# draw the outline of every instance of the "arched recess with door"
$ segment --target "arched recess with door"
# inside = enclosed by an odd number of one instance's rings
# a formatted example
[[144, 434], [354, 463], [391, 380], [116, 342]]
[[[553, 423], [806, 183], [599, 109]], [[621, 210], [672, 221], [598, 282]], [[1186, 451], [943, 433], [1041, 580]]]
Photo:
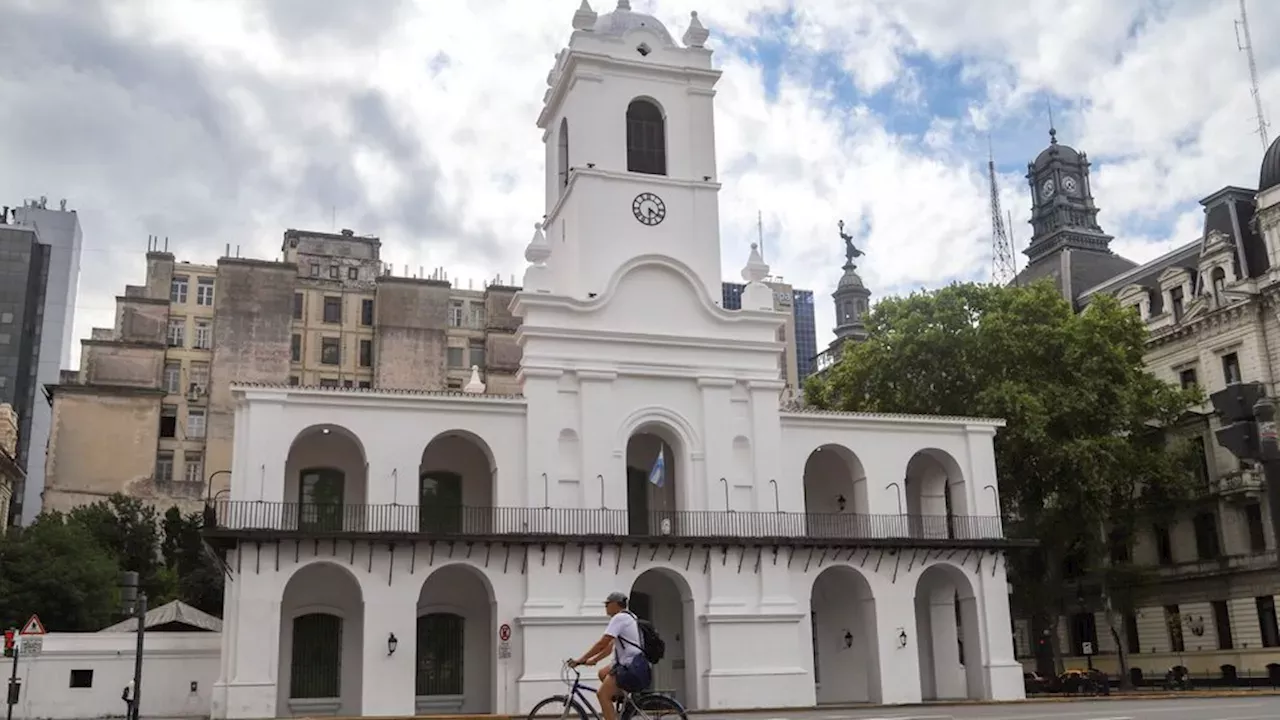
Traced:
[[904, 481], [904, 492], [913, 537], [935, 539], [968, 539], [975, 534], [970, 522], [967, 480], [954, 456], [940, 449], [931, 448], [918, 451], [908, 460]]
[[669, 536], [696, 529], [689, 526], [691, 521], [682, 512], [689, 489], [684, 485], [689, 481], [688, 474], [691, 430], [683, 418], [668, 411], [640, 411], [623, 423], [627, 518], [625, 532], [630, 535], [645, 536], [654, 535]]
[[831, 443], [817, 447], [806, 459], [803, 472], [803, 483], [807, 533], [812, 537], [859, 537], [867, 535], [871, 529], [865, 527], [869, 520], [869, 503], [866, 474], [860, 459], [848, 448], [842, 445]]
[[687, 580], [676, 571], [668, 568], [650, 568], [636, 577], [629, 592], [629, 609], [637, 616], [654, 624], [665, 644], [665, 657], [654, 666], [653, 689], [671, 694], [688, 708], [697, 708], [699, 696], [695, 605], [692, 590]]
[[487, 534], [494, 530], [493, 510], [496, 478], [496, 469], [491, 448], [481, 437], [467, 430], [450, 430], [438, 434], [424, 448], [420, 462], [418, 480], [419, 527], [421, 532]]
[[469, 564], [455, 563], [436, 568], [424, 581], [418, 601], [415, 652], [415, 704], [418, 715], [441, 714], [477, 714], [493, 712], [496, 701], [494, 624], [496, 615], [493, 587], [483, 571]]
[[280, 717], [331, 715], [359, 716], [361, 712], [363, 673], [363, 595], [358, 579], [347, 569], [337, 564], [323, 561], [306, 564], [294, 572], [286, 584], [281, 596], [277, 712]]
[[937, 562], [924, 570], [917, 579], [915, 595], [916, 633], [922, 696], [924, 700], [982, 699], [988, 696], [986, 685], [980, 620], [975, 589], [969, 577], [961, 568], [946, 562]]
[[284, 493], [286, 526], [308, 531], [357, 531], [366, 527], [365, 506], [367, 495], [367, 458], [363, 444], [353, 432], [342, 426], [331, 424], [321, 424], [306, 428], [297, 435], [291, 445], [286, 459]]
[[810, 596], [810, 619], [813, 642], [814, 679], [818, 704], [862, 702], [878, 703], [882, 701], [881, 686], [880, 647], [874, 593], [868, 580], [861, 570], [847, 565], [834, 565], [825, 569], [815, 577]]

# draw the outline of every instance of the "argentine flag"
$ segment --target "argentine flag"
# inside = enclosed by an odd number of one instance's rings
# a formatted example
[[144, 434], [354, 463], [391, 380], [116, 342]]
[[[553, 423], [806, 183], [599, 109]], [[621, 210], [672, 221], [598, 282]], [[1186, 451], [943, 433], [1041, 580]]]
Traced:
[[660, 451], [650, 472], [648, 479], [650, 483], [658, 487], [662, 487], [665, 481], [665, 447], [660, 447]]

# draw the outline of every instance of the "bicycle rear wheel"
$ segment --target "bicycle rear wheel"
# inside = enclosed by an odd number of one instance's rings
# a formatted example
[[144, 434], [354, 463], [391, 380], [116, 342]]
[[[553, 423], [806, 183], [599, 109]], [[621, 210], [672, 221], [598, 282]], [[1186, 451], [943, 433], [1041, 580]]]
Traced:
[[685, 710], [681, 704], [673, 698], [665, 694], [649, 693], [632, 695], [624, 705], [624, 709], [621, 720], [688, 720]]
[[528, 720], [533, 720], [538, 717], [562, 720], [587, 720], [587, 713], [575, 698], [565, 695], [555, 695], [547, 698], [538, 703], [527, 716]]

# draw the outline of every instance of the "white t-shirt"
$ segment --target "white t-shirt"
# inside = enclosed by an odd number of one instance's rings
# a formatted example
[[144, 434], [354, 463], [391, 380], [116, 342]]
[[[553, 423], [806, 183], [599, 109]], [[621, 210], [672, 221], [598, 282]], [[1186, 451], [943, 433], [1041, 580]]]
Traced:
[[642, 640], [636, 620], [629, 612], [621, 611], [612, 616], [605, 631], [606, 635], [614, 638], [614, 665], [626, 665], [641, 652]]

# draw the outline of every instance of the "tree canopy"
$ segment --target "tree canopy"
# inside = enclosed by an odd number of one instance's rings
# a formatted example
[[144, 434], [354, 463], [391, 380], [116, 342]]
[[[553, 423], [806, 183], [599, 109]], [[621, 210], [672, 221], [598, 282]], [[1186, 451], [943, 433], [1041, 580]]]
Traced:
[[806, 385], [806, 401], [825, 409], [996, 417], [1008, 421], [994, 440], [1001, 502], [1008, 533], [1041, 540], [1041, 551], [1010, 559], [1017, 600], [1027, 608], [1043, 608], [1055, 624], [1066, 586], [1062, 567], [1069, 561], [1090, 569], [1107, 565], [1109, 534], [1130, 535], [1140, 517], [1167, 512], [1193, 493], [1192, 447], [1169, 432], [1203, 396], [1199, 389], [1183, 389], [1150, 375], [1143, 362], [1147, 330], [1138, 316], [1108, 296], [1098, 296], [1079, 314], [1049, 282], [1020, 287], [960, 283], [936, 291], [880, 301], [866, 319], [869, 337], [864, 343], [845, 346], [839, 363]]
[[161, 517], [151, 504], [118, 494], [104, 501], [73, 509], [70, 513], [44, 512], [28, 527], [14, 528], [0, 539], [0, 618], [4, 628], [19, 626], [33, 614], [39, 614], [48, 631], [97, 631], [119, 617], [118, 584], [120, 571], [138, 571], [140, 588], [147, 593], [152, 608], [176, 599], [220, 617], [223, 603], [223, 576], [219, 564], [206, 553], [200, 535], [203, 521], [200, 513], [183, 514], [173, 506]]

